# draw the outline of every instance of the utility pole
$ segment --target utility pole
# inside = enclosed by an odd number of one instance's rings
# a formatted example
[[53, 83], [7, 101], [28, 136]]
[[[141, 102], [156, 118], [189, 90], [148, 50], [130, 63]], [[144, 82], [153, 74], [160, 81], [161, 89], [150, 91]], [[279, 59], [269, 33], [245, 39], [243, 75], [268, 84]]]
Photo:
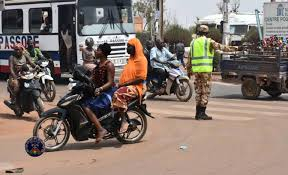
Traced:
[[154, 29], [154, 17], [153, 13], [150, 13], [150, 19], [151, 17], [150, 26], [150, 36], [152, 41], [154, 41], [154, 38], [153, 40], [154, 37], [153, 38]]
[[159, 25], [160, 32], [159, 30], [160, 35], [160, 39], [163, 40], [164, 38], [163, 34], [164, 30], [164, 6], [163, 1], [165, 0], [159, 0], [160, 14], [160, 22], [159, 23], [160, 27]]
[[6, 10], [5, 9], [5, 0], [0, 0], [0, 11]]
[[261, 28], [260, 19], [259, 15], [260, 17], [259, 13], [260, 13], [258, 9], [255, 9], [256, 22], [257, 22], [258, 35], [261, 42], [263, 39], [262, 31]]
[[222, 44], [227, 45], [229, 45], [229, 37], [230, 33], [229, 18], [229, 12], [228, 5], [230, 0], [223, 0], [223, 33]]

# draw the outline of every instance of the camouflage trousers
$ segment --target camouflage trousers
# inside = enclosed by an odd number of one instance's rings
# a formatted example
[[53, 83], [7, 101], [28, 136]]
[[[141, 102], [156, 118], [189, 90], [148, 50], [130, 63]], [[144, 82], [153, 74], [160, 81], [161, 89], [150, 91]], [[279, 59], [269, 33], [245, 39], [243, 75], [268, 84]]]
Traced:
[[195, 78], [194, 83], [194, 84], [196, 95], [195, 100], [196, 98], [196, 104], [197, 106], [206, 107], [208, 103], [208, 99], [210, 95], [212, 83], [212, 74], [210, 73], [194, 73]]

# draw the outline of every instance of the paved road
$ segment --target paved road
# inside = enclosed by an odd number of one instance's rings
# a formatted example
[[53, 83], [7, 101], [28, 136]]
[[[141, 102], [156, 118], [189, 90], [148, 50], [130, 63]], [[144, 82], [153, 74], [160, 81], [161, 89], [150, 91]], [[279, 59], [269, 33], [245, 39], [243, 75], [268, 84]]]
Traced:
[[[194, 100], [187, 103], [180, 103], [173, 97], [163, 97], [147, 102], [149, 109], [157, 119], [148, 119], [149, 125], [146, 136], [141, 143], [132, 145], [121, 145], [115, 140], [106, 141], [95, 146], [93, 140], [77, 143], [71, 138], [64, 150], [45, 154], [39, 158], [31, 158], [24, 152], [24, 143], [31, 135], [34, 123], [37, 118], [36, 113], [32, 113], [19, 120], [0, 103], [0, 170], [15, 167], [24, 167], [24, 174], [30, 175], [67, 174], [113, 174], [165, 175], [170, 174], [189, 175], [193, 174], [204, 175], [244, 175], [256, 175], [287, 174], [288, 156], [287, 150], [288, 142], [288, 125], [287, 106], [288, 96], [285, 95], [276, 100], [272, 100], [264, 92], [259, 100], [253, 101], [242, 99], [239, 86], [216, 83], [213, 88], [212, 97], [209, 104], [208, 113], [214, 116], [214, 121], [197, 121], [193, 119], [195, 112], [195, 104]], [[3, 90], [0, 93], [1, 102], [7, 95], [4, 89], [5, 85], [0, 83]], [[57, 86], [60, 97], [64, 95], [65, 86]], [[179, 150], [180, 145], [188, 146], [186, 150]], [[55, 104], [51, 103], [45, 106], [50, 109]]]

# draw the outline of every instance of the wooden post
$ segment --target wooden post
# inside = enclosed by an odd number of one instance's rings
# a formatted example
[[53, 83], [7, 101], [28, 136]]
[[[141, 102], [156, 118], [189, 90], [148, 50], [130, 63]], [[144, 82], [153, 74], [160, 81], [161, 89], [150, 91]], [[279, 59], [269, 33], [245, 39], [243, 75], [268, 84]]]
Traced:
[[160, 39], [163, 40], [164, 38], [163, 31], [164, 33], [164, 7], [163, 0], [159, 0], [160, 5], [159, 3], [160, 11], [160, 19], [159, 23], [160, 27], [159, 26], [160, 32]]

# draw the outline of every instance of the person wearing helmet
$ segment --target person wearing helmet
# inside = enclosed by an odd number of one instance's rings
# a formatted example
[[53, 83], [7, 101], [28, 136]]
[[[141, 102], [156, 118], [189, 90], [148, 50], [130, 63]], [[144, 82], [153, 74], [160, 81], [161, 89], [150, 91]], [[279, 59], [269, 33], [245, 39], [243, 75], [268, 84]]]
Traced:
[[202, 24], [198, 29], [198, 37], [191, 42], [190, 47], [189, 60], [188, 58], [187, 70], [189, 74], [192, 73], [195, 77], [194, 83], [196, 95], [196, 111], [195, 120], [212, 120], [212, 118], [206, 114], [206, 107], [208, 103], [208, 98], [210, 94], [211, 90], [211, 85], [213, 66], [213, 62], [214, 54], [215, 50], [230, 51], [235, 51], [235, 47], [231, 47], [222, 45], [207, 37], [209, 30], [208, 26]]
[[18, 103], [17, 97], [19, 93], [19, 86], [18, 77], [20, 76], [20, 72], [23, 65], [28, 64], [32, 67], [35, 68], [36, 66], [31, 60], [31, 58], [25, 51], [24, 47], [20, 44], [16, 44], [13, 48], [14, 49], [14, 53], [10, 56], [9, 60], [10, 74], [8, 82], [8, 92], [10, 93], [11, 103], [16, 105], [16, 107]]
[[80, 51], [82, 51], [83, 65], [85, 68], [91, 72], [95, 67], [95, 63], [94, 65], [95, 59], [95, 51], [93, 47], [94, 46], [94, 42], [93, 38], [89, 37], [85, 40], [85, 45], [86, 45], [85, 49], [81, 43], [80, 46]]

